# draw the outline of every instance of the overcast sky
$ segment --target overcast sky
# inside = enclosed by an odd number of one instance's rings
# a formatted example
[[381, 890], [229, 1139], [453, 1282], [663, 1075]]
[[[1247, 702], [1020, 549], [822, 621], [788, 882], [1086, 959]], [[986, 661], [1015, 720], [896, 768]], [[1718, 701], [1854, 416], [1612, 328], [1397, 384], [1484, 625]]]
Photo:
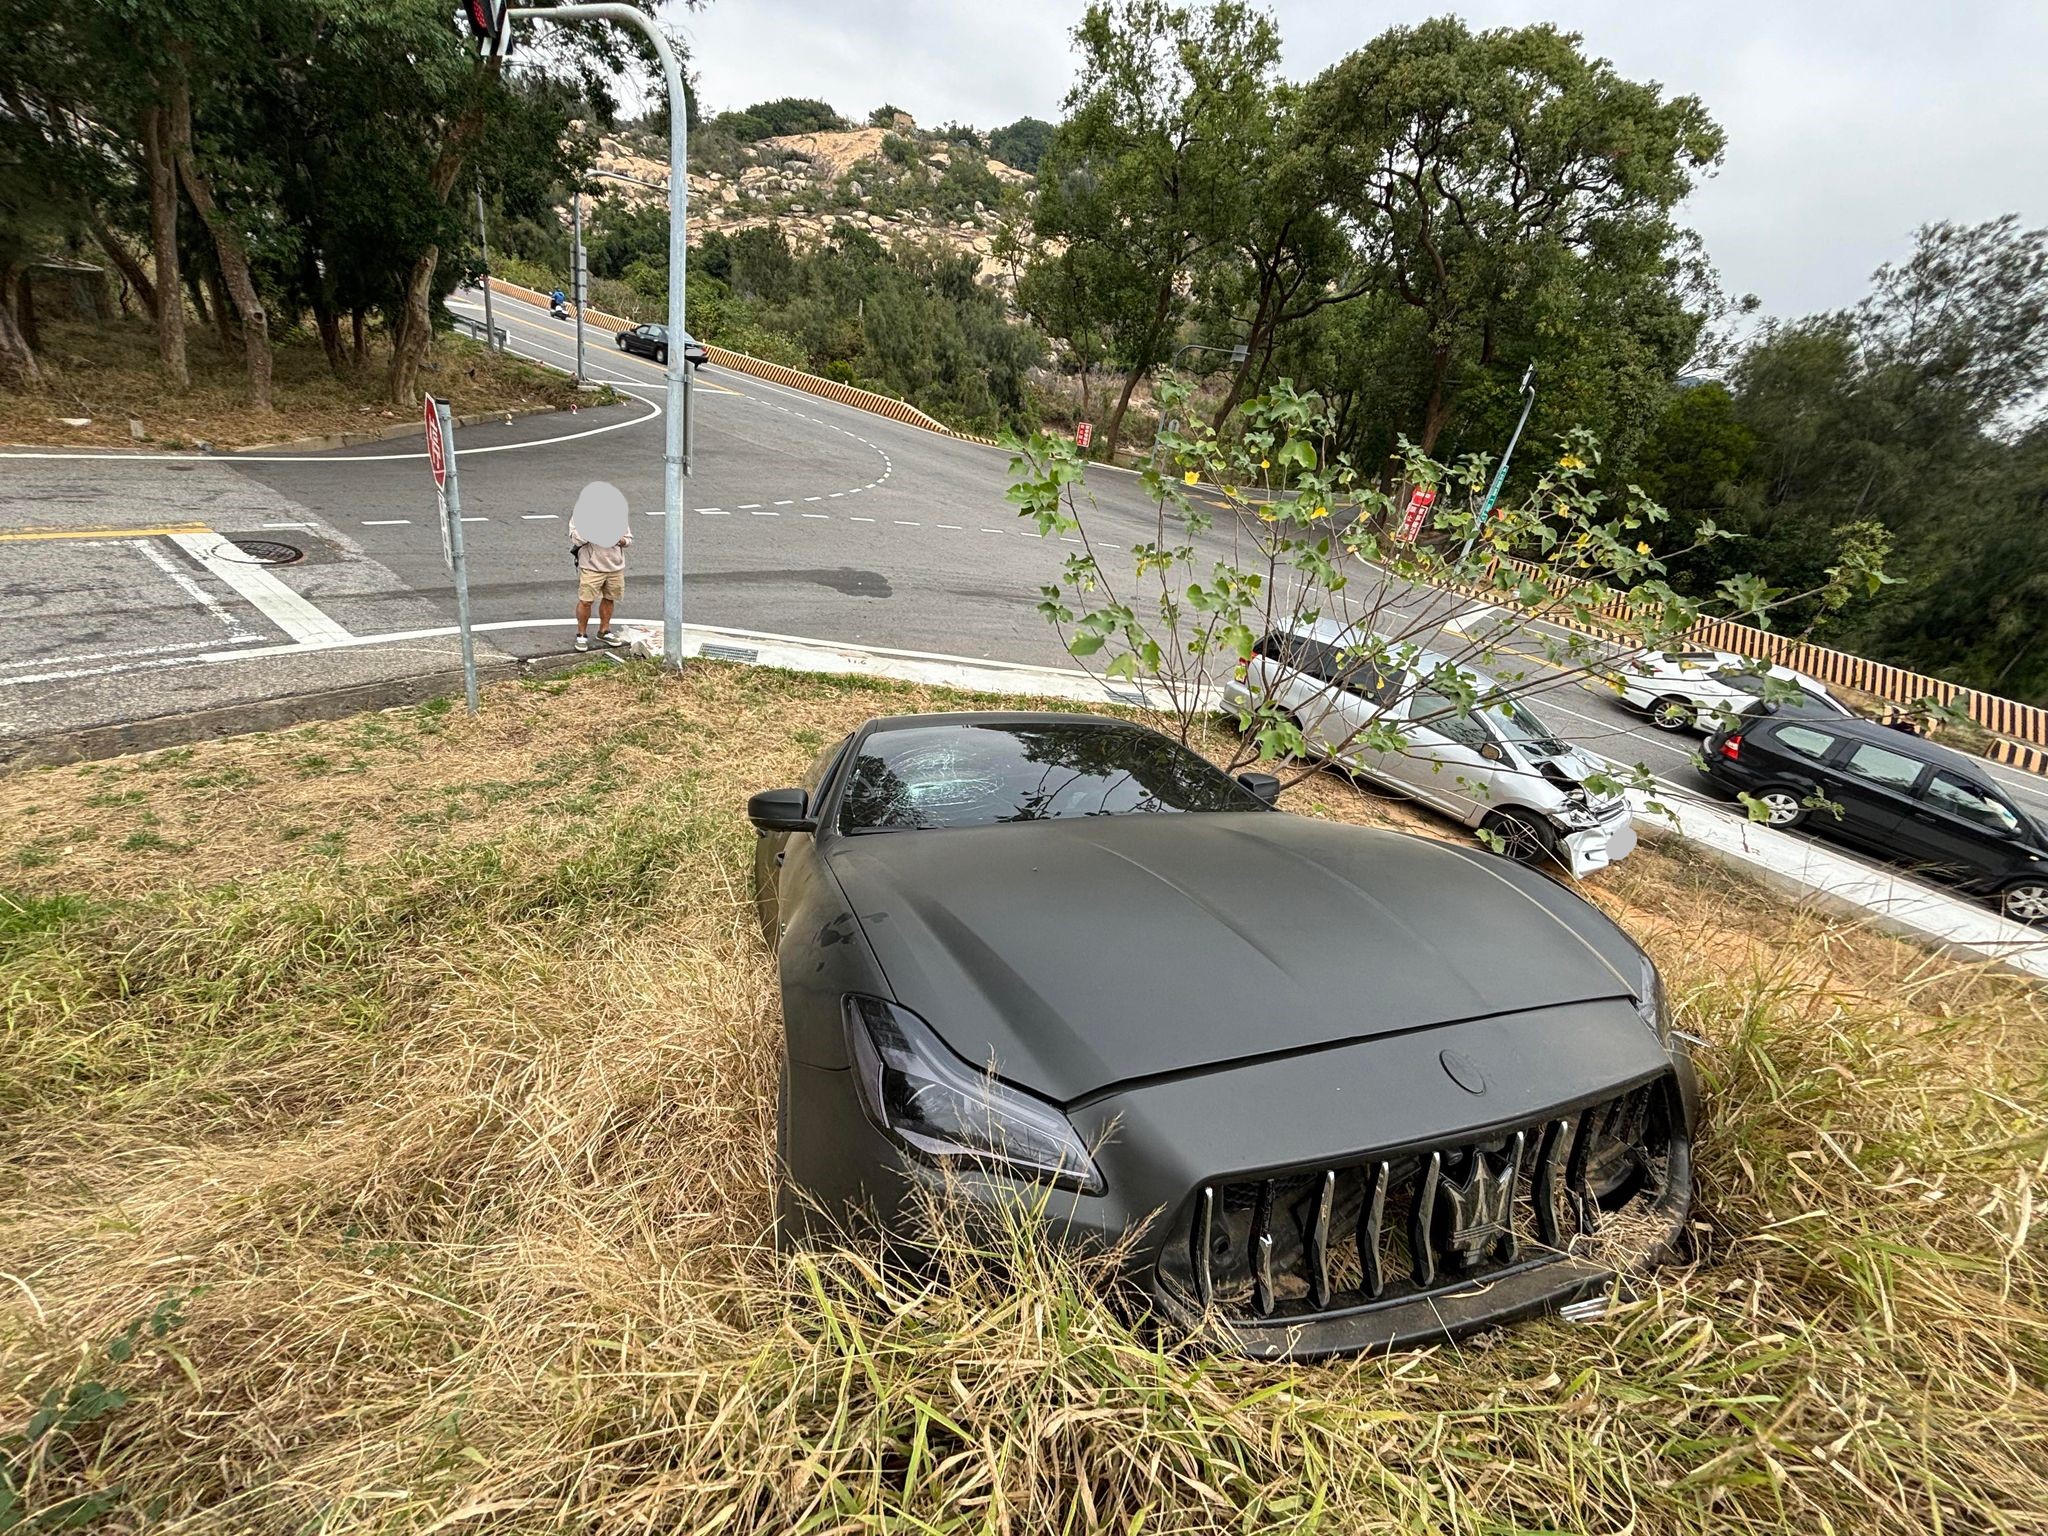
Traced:
[[[1757, 293], [1768, 312], [1787, 316], [1854, 303], [1874, 266], [1901, 253], [1914, 226], [1940, 218], [1969, 223], [2013, 211], [2033, 225], [2048, 219], [2048, 119], [2041, 76], [2048, 65], [2048, 0], [1717, 0], [1713, 5], [1662, 0], [1479, 0], [1450, 7], [1478, 27], [1549, 20], [1584, 34], [1587, 48], [1630, 76], [1700, 96], [1729, 137], [1724, 165], [1686, 207], [1732, 293]], [[959, 119], [986, 129], [1028, 114], [1054, 120], [1073, 73], [1069, 34], [1082, 0], [718, 0], [689, 13], [671, 1], [665, 12], [690, 40], [702, 104], [709, 112], [781, 96], [820, 97], [855, 119], [887, 100], [928, 125]], [[1436, 8], [1378, 7], [1353, 0], [1276, 0], [1288, 74], [1307, 79], [1390, 25], [1431, 14]]]

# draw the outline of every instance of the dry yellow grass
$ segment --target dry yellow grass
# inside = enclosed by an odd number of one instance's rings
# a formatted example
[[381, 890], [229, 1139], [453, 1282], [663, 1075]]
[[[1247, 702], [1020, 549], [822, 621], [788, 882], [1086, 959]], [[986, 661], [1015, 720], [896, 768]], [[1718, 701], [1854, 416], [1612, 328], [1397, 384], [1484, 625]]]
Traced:
[[[273, 411], [265, 417], [252, 413], [241, 352], [224, 352], [212, 332], [193, 323], [187, 336], [191, 388], [180, 394], [167, 389], [157, 364], [153, 329], [133, 318], [98, 325], [61, 321], [43, 325], [39, 357], [49, 381], [43, 392], [0, 391], [0, 443], [79, 448], [190, 448], [203, 441], [220, 450], [346, 433], [370, 432], [417, 422], [418, 412], [391, 407], [382, 390], [389, 348], [375, 344], [362, 372], [337, 379], [315, 338], [300, 332], [283, 333], [274, 342]], [[583, 398], [563, 375], [498, 354], [453, 333], [435, 340], [435, 371], [422, 375], [423, 387], [452, 402], [456, 414], [566, 406]], [[145, 438], [139, 442], [131, 436], [130, 418], [142, 421]], [[88, 419], [84, 427], [68, 425], [66, 419]]]
[[[35, 1520], [170, 1531], [1816, 1531], [2048, 1529], [2048, 1317], [2034, 1204], [2048, 1149], [2041, 994], [1769, 897], [1680, 848], [1648, 847], [1588, 890], [1656, 951], [1700, 1054], [1711, 1105], [1698, 1212], [1701, 1258], [1595, 1326], [1544, 1323], [1410, 1356], [1289, 1369], [1157, 1346], [1104, 1305], [1100, 1277], [1018, 1233], [907, 1273], [855, 1250], [784, 1262], [766, 1248], [777, 1003], [748, 902], [744, 794], [792, 778], [819, 748], [871, 713], [960, 704], [933, 691], [703, 667], [674, 682], [637, 668], [491, 692], [481, 721], [429, 708], [0, 780], [0, 1465]], [[1293, 809], [1354, 819], [1415, 819], [1323, 778], [1289, 791]]]

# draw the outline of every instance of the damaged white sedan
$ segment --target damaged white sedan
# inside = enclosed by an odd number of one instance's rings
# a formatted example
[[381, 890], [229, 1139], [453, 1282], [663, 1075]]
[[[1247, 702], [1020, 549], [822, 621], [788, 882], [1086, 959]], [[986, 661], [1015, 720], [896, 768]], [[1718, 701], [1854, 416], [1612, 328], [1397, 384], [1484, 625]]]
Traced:
[[[1283, 710], [1301, 731], [1307, 753], [1405, 795], [1495, 839], [1501, 852], [1522, 862], [1558, 864], [1578, 878], [1621, 860], [1638, 842], [1626, 798], [1611, 780], [1611, 765], [1565, 741], [1492, 679], [1437, 653], [1377, 644], [1329, 618], [1296, 629], [1277, 630], [1260, 640], [1242, 678], [1225, 685], [1224, 702], [1228, 710], [1251, 711], [1264, 701]], [[1455, 673], [1475, 695], [1461, 702], [1433, 682]], [[1391, 734], [1403, 743], [1398, 749], [1383, 744]], [[1361, 658], [1369, 653], [1388, 658], [1376, 663]]]

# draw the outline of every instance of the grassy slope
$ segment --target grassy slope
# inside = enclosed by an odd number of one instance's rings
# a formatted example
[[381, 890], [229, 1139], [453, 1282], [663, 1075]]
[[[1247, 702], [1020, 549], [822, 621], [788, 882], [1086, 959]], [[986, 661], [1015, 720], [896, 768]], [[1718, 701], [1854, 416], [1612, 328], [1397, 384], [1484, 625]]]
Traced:
[[[2048, 1505], [2048, 1352], [2041, 1238], [2028, 1219], [2047, 1144], [2042, 995], [1849, 925], [1791, 910], [1680, 849], [1648, 848], [1588, 889], [1657, 952], [1700, 1053], [1711, 1100], [1695, 1267], [1661, 1273], [1642, 1302], [1589, 1327], [1547, 1323], [1400, 1358], [1290, 1369], [1151, 1349], [1101, 1306], [1087, 1273], [1042, 1255], [950, 1254], [936, 1277], [912, 1278], [851, 1253], [780, 1264], [760, 1245], [768, 1203], [776, 1001], [749, 907], [745, 792], [792, 778], [821, 745], [868, 714], [959, 702], [929, 691], [702, 667], [677, 684], [636, 668], [491, 693], [481, 723], [433, 707], [0, 781], [0, 1284], [0, 1467], [11, 1453], [30, 1508], [164, 1513], [178, 1530], [935, 1530], [1354, 1531], [2039, 1529]], [[1368, 821], [1405, 818], [1332, 781], [1291, 790], [1293, 809]], [[22, 1437], [38, 1401], [69, 1409], [70, 1426]]]
[[[67, 447], [188, 448], [202, 441], [221, 449], [416, 424], [417, 412], [390, 407], [383, 388], [388, 349], [375, 340], [369, 363], [362, 372], [338, 379], [330, 370], [316, 338], [302, 332], [289, 332], [276, 340], [273, 362], [273, 411], [267, 418], [251, 412], [241, 352], [223, 353], [213, 331], [192, 323], [187, 338], [191, 390], [173, 395], [157, 369], [153, 332], [146, 322], [133, 318], [100, 325], [46, 321], [38, 354], [50, 381], [43, 393], [0, 392], [0, 443]], [[452, 401], [457, 414], [589, 403], [564, 376], [484, 349], [452, 332], [435, 339], [436, 371], [422, 376], [424, 387]], [[142, 421], [146, 438], [139, 442], [131, 436], [130, 417]], [[91, 418], [87, 427], [68, 427], [61, 418]]]

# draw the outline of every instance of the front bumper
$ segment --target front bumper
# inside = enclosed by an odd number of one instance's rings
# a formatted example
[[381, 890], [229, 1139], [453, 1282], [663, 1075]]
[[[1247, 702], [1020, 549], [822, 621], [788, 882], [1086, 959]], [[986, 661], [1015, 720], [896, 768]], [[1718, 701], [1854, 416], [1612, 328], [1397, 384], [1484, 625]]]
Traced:
[[1574, 878], [1580, 878], [1620, 861], [1636, 848], [1638, 839], [1631, 817], [1625, 809], [1621, 814], [1594, 827], [1576, 831], [1560, 830], [1560, 849]]
[[[908, 1156], [861, 1115], [848, 1072], [792, 1064], [785, 1150], [790, 1176], [812, 1199], [783, 1203], [783, 1235], [823, 1237], [872, 1215], [886, 1232], [913, 1233], [930, 1194], [986, 1208], [993, 1228], [1009, 1220], [997, 1207], [1038, 1207], [1062, 1242], [1101, 1252], [1123, 1243], [1127, 1276], [1177, 1325], [1215, 1328], [1231, 1346], [1258, 1357], [1308, 1357], [1417, 1345], [1512, 1321], [1605, 1291], [1618, 1273], [1659, 1261], [1680, 1240], [1690, 1200], [1690, 1145], [1698, 1102], [1689, 1063], [1658, 1043], [1629, 1002], [1616, 999], [1450, 1025], [1143, 1084], [1070, 1108], [1069, 1117], [1093, 1147], [1108, 1187], [1099, 1197], [1051, 1190], [971, 1169], [941, 1169]], [[1300, 1181], [1336, 1169], [1324, 1221], [1345, 1229], [1357, 1255], [1359, 1169], [1386, 1160], [1396, 1186], [1434, 1149], [1447, 1183], [1471, 1182], [1471, 1149], [1482, 1148], [1499, 1175], [1518, 1131], [1524, 1135], [1514, 1196], [1518, 1244], [1482, 1268], [1447, 1262], [1426, 1285], [1415, 1280], [1416, 1251], [1394, 1233], [1418, 1202], [1397, 1192], [1387, 1200], [1386, 1285], [1376, 1296], [1332, 1283], [1318, 1302], [1299, 1272], [1307, 1246]], [[1659, 1186], [1617, 1221], [1624, 1235], [1543, 1232], [1533, 1196], [1547, 1128], [1658, 1084]], [[1254, 1232], [1243, 1191], [1268, 1186], [1276, 1268], [1267, 1310], [1247, 1303], [1245, 1253]], [[1190, 1264], [1202, 1191], [1212, 1191], [1212, 1236], [1229, 1229], [1234, 1245], [1202, 1285]], [[1551, 1147], [1568, 1173], [1571, 1142]]]

